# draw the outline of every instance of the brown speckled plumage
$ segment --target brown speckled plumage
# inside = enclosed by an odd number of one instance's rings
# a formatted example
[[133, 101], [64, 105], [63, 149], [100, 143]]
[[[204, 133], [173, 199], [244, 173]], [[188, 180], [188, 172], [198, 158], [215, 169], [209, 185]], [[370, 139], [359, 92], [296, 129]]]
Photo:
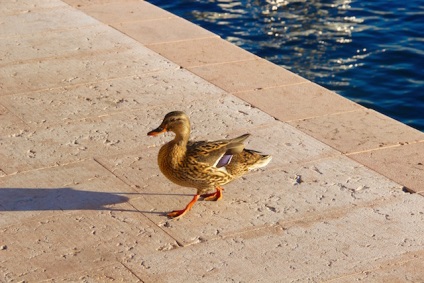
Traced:
[[[216, 200], [222, 198], [221, 191], [221, 186], [243, 175], [250, 170], [262, 167], [268, 164], [271, 159], [270, 155], [263, 155], [256, 151], [244, 149], [243, 141], [251, 135], [247, 134], [232, 139], [213, 141], [189, 141], [190, 133], [190, 122], [188, 116], [184, 113], [180, 111], [175, 111], [167, 114], [160, 126], [147, 134], [153, 136], [166, 131], [171, 131], [175, 133], [175, 138], [161, 147], [158, 156], [158, 164], [161, 171], [169, 180], [183, 187], [191, 187], [197, 189], [197, 194], [185, 209], [172, 212], [167, 216], [174, 217], [179, 217], [186, 213], [192, 206], [199, 196], [205, 196], [210, 200]], [[217, 192], [213, 194], [205, 194], [215, 188]]]

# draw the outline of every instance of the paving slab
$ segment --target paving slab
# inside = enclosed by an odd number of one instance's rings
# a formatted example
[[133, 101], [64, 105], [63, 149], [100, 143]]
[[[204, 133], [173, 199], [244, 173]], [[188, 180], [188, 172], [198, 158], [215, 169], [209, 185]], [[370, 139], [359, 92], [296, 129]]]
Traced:
[[307, 80], [267, 61], [262, 59], [253, 59], [251, 60], [210, 65], [188, 68], [190, 71], [199, 76], [214, 84], [228, 92], [232, 93], [244, 91], [263, 89], [263, 88], [281, 86], [307, 82]]
[[[86, 273], [91, 270], [102, 269], [118, 263], [127, 261], [133, 257], [133, 250], [137, 249], [137, 256], [155, 253], [159, 250], [176, 244], [174, 240], [154, 225], [139, 212], [125, 212], [128, 205], [116, 207], [117, 211], [89, 211], [60, 214], [34, 221], [22, 221], [18, 224], [0, 228], [2, 233], [2, 245], [7, 247], [2, 251], [1, 272], [7, 281], [23, 280], [28, 281], [39, 281], [51, 278], [60, 278], [65, 276], [69, 279], [76, 273]], [[124, 280], [115, 271], [113, 276], [119, 276], [119, 280]]]
[[43, 281], [44, 282], [118, 282], [116, 281], [125, 282], [132, 282], [134, 283], [143, 282], [140, 278], [133, 274], [131, 270], [127, 269], [123, 264], [119, 263], [111, 263], [113, 264], [103, 266], [103, 267], [96, 269], [87, 270], [61, 276], [55, 278], [51, 278]]
[[0, 241], [2, 246], [0, 263], [3, 280], [10, 281], [22, 280], [27, 281], [41, 281], [42, 279], [59, 278], [67, 274], [86, 272], [93, 269], [102, 269], [120, 262], [131, 256], [129, 251], [136, 246], [141, 246], [145, 253], [150, 253], [176, 244], [175, 240], [170, 237], [126, 201], [130, 198], [136, 198], [140, 195], [118, 179], [93, 159], [78, 163], [6, 176], [0, 179], [0, 213], [1, 217], [0, 228], [2, 236]]
[[[366, 207], [346, 211], [346, 215], [334, 219], [317, 222], [305, 222], [301, 225], [278, 225], [232, 235], [219, 240], [207, 240], [199, 244], [171, 250], [162, 255], [153, 255], [143, 258], [150, 281], [205, 282], [215, 281], [224, 282], [243, 282], [247, 281], [264, 282], [320, 282], [336, 278], [348, 272], [352, 274], [367, 270], [372, 266], [380, 266], [389, 259], [402, 258], [406, 252], [417, 252], [422, 251], [424, 240], [416, 235], [423, 232], [423, 227], [415, 225], [423, 220], [422, 198], [416, 195], [403, 194], [391, 196], [392, 200], [375, 207]], [[402, 237], [387, 237], [391, 234]], [[419, 278], [420, 271], [414, 277]], [[185, 272], [180, 272], [183, 265]]]
[[[93, 118], [137, 110], [143, 110], [150, 107], [157, 107], [161, 105], [169, 105], [164, 107], [168, 109], [178, 96], [179, 104], [174, 107], [189, 105], [194, 100], [218, 100], [223, 97], [224, 91], [211, 85], [205, 84], [204, 80], [182, 69], [172, 68], [151, 73], [70, 86], [34, 92], [2, 96], [3, 111], [4, 115], [11, 112], [29, 124], [37, 124], [45, 127], [88, 118]], [[29, 111], [29, 109], [37, 109], [40, 111]]]
[[36, 11], [37, 12], [48, 9], [65, 8], [67, 7], [67, 4], [61, 1], [51, 0], [22, 0], [20, 1], [6, 1], [2, 2], [2, 8], [0, 11], [1, 16], [9, 15], [13, 15], [24, 14]]
[[[25, 123], [16, 115], [7, 109], [7, 108], [0, 104], [0, 121], [1, 119], [0, 128], [0, 134], [2, 137], [13, 134], [14, 133], [20, 128], [25, 127]], [[1, 169], [1, 164], [0, 167]]]
[[145, 1], [135, 0], [126, 0], [124, 1], [109, 1], [111, 2], [99, 1], [96, 3], [92, 1], [85, 4], [77, 4], [79, 9], [87, 13], [91, 16], [103, 22], [112, 23], [135, 22], [157, 19], [175, 18], [176, 16]]
[[332, 115], [322, 116], [309, 119], [305, 119], [288, 122], [300, 130], [308, 134], [329, 145], [343, 153], [351, 153], [364, 151], [401, 144], [403, 143], [419, 141], [424, 139], [424, 133], [414, 129], [372, 110], [360, 110], [352, 112], [345, 112]]
[[257, 128], [251, 127], [245, 130], [253, 135], [246, 142], [246, 147], [249, 148], [259, 150], [265, 153], [273, 156], [273, 160], [266, 168], [270, 168], [302, 163], [330, 157], [339, 156], [339, 152], [301, 132], [300, 132], [290, 125], [277, 121], [273, 121], [265, 125]]
[[113, 27], [119, 30], [143, 44], [151, 44], [178, 41], [189, 40], [199, 38], [217, 37], [218, 36], [179, 17], [173, 17], [171, 18], [160, 18], [147, 21], [133, 22], [111, 23]]
[[[65, 0], [67, 1], [63, 1], [72, 6], [79, 9], [84, 9], [87, 7], [94, 5], [104, 5], [107, 7], [106, 5], [111, 4], [117, 3], [121, 3], [121, 7], [123, 5], [131, 4], [133, 2], [143, 2], [143, 0], [94, 0]], [[104, 9], [107, 10], [107, 8]]]
[[195, 67], [199, 66], [229, 62], [234, 62], [246, 60], [257, 59], [256, 56], [220, 38], [213, 37], [211, 38], [206, 38], [166, 43], [149, 44], [148, 47], [163, 56], [185, 68]]
[[[0, 35], [9, 38], [0, 44], [0, 48], [8, 55], [6, 60], [1, 60], [2, 66], [0, 70], [2, 95], [12, 94], [73, 85], [116, 78], [138, 75], [149, 72], [179, 67], [160, 57], [155, 53], [119, 32], [92, 19], [87, 28], [87, 24], [78, 18], [86, 19], [91, 17], [67, 6], [36, 13], [36, 17], [40, 17], [40, 21], [47, 17], [51, 22], [43, 20], [48, 27], [39, 26], [39, 30], [33, 30], [30, 34], [20, 33], [14, 35], [6, 34]], [[73, 24], [65, 21], [60, 13], [53, 13], [62, 11], [67, 16], [74, 15]], [[16, 17], [18, 22], [27, 20], [19, 18], [20, 14], [9, 17]], [[45, 33], [45, 37], [40, 37], [40, 32]], [[37, 27], [34, 23], [31, 28]], [[6, 23], [12, 22], [6, 19]], [[16, 45], [16, 50], [12, 47]]]
[[[147, 147], [160, 143], [161, 139], [157, 139], [152, 143], [152, 139], [145, 134], [160, 124], [165, 114], [173, 110], [184, 110], [195, 118], [199, 117], [198, 127], [193, 128], [193, 137], [197, 136], [203, 131], [203, 136], [207, 136], [209, 132], [215, 132], [219, 129], [233, 129], [237, 124], [248, 125], [253, 127], [262, 125], [273, 120], [270, 116], [252, 108], [247, 104], [243, 104], [236, 98], [220, 96], [214, 96], [213, 100], [204, 95], [203, 100], [193, 100], [188, 104], [183, 100], [178, 103], [169, 102], [167, 105], [159, 104], [160, 109], [152, 108], [137, 110], [130, 112], [126, 111], [111, 115], [97, 116], [74, 121], [69, 121], [51, 126], [47, 125], [39, 127], [29, 125], [16, 130], [16, 132], [5, 137], [0, 140], [0, 154], [5, 162], [0, 168], [8, 174], [74, 162], [95, 156], [104, 156], [113, 155], [123, 151], [132, 151], [137, 148], [142, 151]], [[220, 108], [220, 115], [227, 117], [218, 123], [210, 123], [218, 117], [215, 112], [202, 108], [207, 102], [211, 110]], [[202, 121], [208, 121], [208, 127], [204, 127]], [[223, 130], [223, 134], [229, 130]]]
[[355, 111], [363, 108], [361, 106], [351, 101], [312, 82], [302, 83], [286, 86], [263, 89], [236, 93], [235, 95], [282, 121], [288, 121], [305, 119], [329, 115], [338, 113]]
[[[167, 61], [152, 56], [152, 53], [142, 48], [134, 50], [123, 48], [97, 53], [96, 51], [89, 55], [66, 57], [57, 58], [32, 62], [25, 62], [21, 64], [8, 65], [0, 69], [0, 76], [2, 79], [2, 95], [6, 95], [41, 90], [48, 89], [60, 86], [68, 86], [115, 78], [137, 75], [149, 72], [153, 72], [168, 68], [175, 68], [175, 66]], [[43, 76], [43, 80], [38, 79]], [[104, 72], [107, 68], [108, 72]], [[19, 84], [15, 83], [19, 80]]]
[[32, 10], [33, 7], [44, 1], [37, 1], [29, 1], [19, 2], [19, 7], [13, 5], [12, 1], [6, 5], [12, 9], [9, 11], [14, 14], [10, 14], [7, 10], [2, 19], [0, 27], [0, 38], [15, 37], [21, 37], [37, 33], [42, 33], [54, 30], [64, 30], [72, 28], [76, 28], [85, 26], [98, 25], [97, 21], [91, 17], [87, 17], [87, 15], [80, 11], [72, 8], [60, 1], [45, 1], [44, 8]]
[[136, 43], [131, 39], [122, 35], [118, 31], [108, 28], [101, 24], [96, 24], [88, 28], [84, 26], [61, 30], [53, 29], [43, 33], [42, 37], [37, 33], [20, 36], [10, 37], [0, 43], [0, 50], [5, 56], [0, 59], [0, 63], [2, 67], [18, 64], [25, 62], [37, 62], [43, 59], [52, 59], [64, 56], [70, 56], [81, 57], [81, 55], [89, 55], [97, 52], [114, 50], [121, 50], [126, 47], [127, 48], [134, 47]]
[[423, 193], [424, 191], [424, 142], [417, 142], [419, 143], [406, 144], [387, 148], [349, 155], [349, 157], [363, 164], [385, 176], [392, 179], [395, 179], [404, 185], [406, 190], [414, 192]]
[[9, 174], [58, 165], [62, 165], [86, 159], [94, 154], [103, 152], [103, 154], [118, 152], [129, 145], [138, 146], [138, 144], [135, 140], [123, 139], [129, 132], [133, 132], [134, 124], [128, 124], [129, 117], [125, 114], [86, 120], [81, 123], [70, 123], [62, 126], [39, 128], [34, 129], [29, 127], [21, 130], [21, 132], [2, 138], [1, 142], [2, 147], [0, 153], [5, 163], [1, 169]]
[[331, 282], [344, 283], [361, 281], [366, 282], [423, 282], [424, 278], [423, 274], [416, 271], [422, 270], [424, 256], [423, 252], [408, 252], [398, 257], [397, 259], [384, 261], [380, 264], [373, 266], [366, 270], [326, 281], [324, 282]]

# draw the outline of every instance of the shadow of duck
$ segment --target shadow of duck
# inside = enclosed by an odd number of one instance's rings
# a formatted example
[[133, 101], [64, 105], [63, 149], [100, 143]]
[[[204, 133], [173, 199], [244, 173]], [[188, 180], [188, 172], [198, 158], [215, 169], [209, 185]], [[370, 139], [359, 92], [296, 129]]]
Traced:
[[106, 192], [86, 191], [78, 190], [67, 187], [64, 188], [0, 188], [0, 211], [34, 211], [57, 210], [114, 210], [107, 206], [110, 205], [122, 203], [129, 201], [128, 197], [122, 194]]

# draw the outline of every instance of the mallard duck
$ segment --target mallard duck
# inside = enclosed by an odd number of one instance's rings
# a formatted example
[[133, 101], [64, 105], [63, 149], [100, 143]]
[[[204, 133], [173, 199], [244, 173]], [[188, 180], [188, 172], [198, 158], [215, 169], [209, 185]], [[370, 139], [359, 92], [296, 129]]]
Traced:
[[[263, 155], [256, 151], [245, 149], [243, 143], [251, 134], [245, 134], [235, 138], [215, 141], [189, 141], [190, 133], [190, 123], [189, 118], [184, 112], [178, 111], [174, 111], [167, 113], [159, 127], [149, 132], [148, 135], [153, 136], [169, 131], [175, 133], [174, 139], [163, 145], [159, 151], [158, 158], [158, 164], [161, 171], [168, 179], [178, 185], [185, 187], [191, 187], [197, 189], [197, 193], [184, 209], [180, 210], [175, 210], [167, 214], [169, 218], [177, 218], [182, 216], [189, 211], [201, 196], [204, 200], [215, 201], [222, 199], [222, 186], [252, 170], [266, 166], [271, 160], [271, 155]], [[213, 193], [208, 192], [215, 189]]]

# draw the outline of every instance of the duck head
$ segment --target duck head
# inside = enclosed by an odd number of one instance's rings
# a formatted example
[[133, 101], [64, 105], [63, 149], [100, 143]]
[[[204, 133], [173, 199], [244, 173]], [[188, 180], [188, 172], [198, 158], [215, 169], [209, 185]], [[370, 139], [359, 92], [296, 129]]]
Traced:
[[190, 131], [190, 122], [188, 117], [184, 112], [180, 111], [173, 111], [167, 114], [166, 114], [162, 122], [159, 127], [149, 132], [148, 133], [149, 136], [156, 136], [162, 133], [170, 131], [175, 133], [177, 136], [184, 135], [189, 135]]

